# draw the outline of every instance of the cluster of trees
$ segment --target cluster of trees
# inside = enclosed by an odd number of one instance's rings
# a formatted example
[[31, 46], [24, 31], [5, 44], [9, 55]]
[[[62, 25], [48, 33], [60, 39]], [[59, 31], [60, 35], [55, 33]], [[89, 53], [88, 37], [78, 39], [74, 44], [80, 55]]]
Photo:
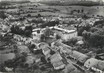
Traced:
[[79, 26], [76, 26], [78, 32], [78, 36], [82, 36], [82, 34], [84, 30], [89, 31], [92, 26], [90, 24], [86, 23], [82, 23], [82, 26], [78, 25]]
[[7, 2], [0, 2], [0, 9], [5, 9], [5, 6], [7, 6], [11, 4]]
[[13, 71], [15, 71], [15, 69], [19, 66], [23, 68], [27, 67], [24, 65], [25, 60], [26, 62], [26, 56], [24, 52], [22, 55], [14, 58], [15, 59], [5, 61], [3, 67], [13, 68]]
[[[44, 23], [44, 21], [40, 18], [36, 18], [38, 19], [33, 19], [31, 22], [38, 24], [40, 23]], [[29, 16], [28, 15], [28, 17], [29, 17]]]
[[[32, 17], [31, 13], [35, 13], [32, 11], [29, 12], [29, 11], [26, 13], [30, 13], [26, 15], [28, 16], [26, 17]], [[38, 14], [34, 17], [39, 18], [43, 16], [40, 14]], [[22, 13], [25, 13], [27, 11], [20, 10], [24, 12]]]
[[4, 11], [0, 11], [0, 18], [4, 19], [8, 17], [6, 16]]
[[71, 46], [77, 45], [76, 44], [78, 40], [77, 38], [72, 38], [70, 39], [66, 40], [68, 41], [63, 41], [63, 43]]
[[[19, 21], [23, 21], [27, 18], [23, 17], [19, 17], [14, 19], [9, 19], [10, 22]], [[20, 14], [16, 16], [18, 16], [21, 14], [17, 13]]]
[[44, 28], [47, 26], [52, 27], [50, 26], [54, 26], [60, 23], [59, 22], [57, 19], [56, 21], [52, 21], [46, 22], [39, 26], [39, 27]]
[[[89, 32], [85, 31], [83, 33], [84, 40], [90, 44], [92, 46], [94, 46], [99, 47], [97, 46], [103, 47], [104, 43], [103, 40], [104, 42], [104, 29], [99, 29], [94, 28], [90, 29], [93, 30]], [[95, 32], [92, 32], [93, 31]]]
[[26, 26], [24, 31], [23, 29], [22, 31], [21, 27], [20, 29], [19, 26], [14, 26], [14, 24], [11, 28], [11, 33], [19, 34], [20, 35], [24, 35], [28, 37], [30, 37], [32, 33], [32, 26]]
[[82, 33], [83, 37], [87, 44], [89, 44], [91, 46], [99, 47], [103, 47], [104, 43], [103, 40], [104, 42], [104, 30], [103, 25], [104, 23], [100, 24], [98, 24], [91, 28], [90, 29], [89, 31], [85, 31]]
[[44, 31], [44, 32], [41, 36], [41, 41], [47, 41], [45, 40], [51, 36], [49, 35], [53, 35], [53, 31], [49, 28], [47, 27]]

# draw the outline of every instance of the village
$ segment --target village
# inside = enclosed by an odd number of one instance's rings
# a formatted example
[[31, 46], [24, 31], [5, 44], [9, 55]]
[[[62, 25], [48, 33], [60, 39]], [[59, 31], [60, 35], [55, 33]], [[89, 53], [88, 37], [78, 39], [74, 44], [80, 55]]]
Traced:
[[[100, 15], [87, 15], [85, 14], [89, 14], [84, 12], [84, 7], [80, 10], [73, 10], [69, 12], [71, 13], [63, 12], [62, 12], [54, 8], [45, 8], [47, 7], [42, 4], [38, 3], [26, 3], [22, 4], [15, 4], [3, 6], [2, 7], [0, 14], [0, 73], [6, 72], [21, 73], [26, 73], [24, 72], [33, 73], [83, 73], [104, 73], [104, 55], [103, 44], [101, 44], [104, 39], [100, 39], [100, 38], [104, 38], [103, 35], [104, 17]], [[45, 9], [41, 8], [43, 5]], [[100, 34], [97, 34], [99, 30]], [[97, 37], [99, 39], [96, 39], [96, 35]], [[99, 36], [97, 35], [101, 35], [101, 37]], [[96, 34], [93, 33], [97, 32], [96, 33]], [[97, 52], [99, 51], [100, 53]]]

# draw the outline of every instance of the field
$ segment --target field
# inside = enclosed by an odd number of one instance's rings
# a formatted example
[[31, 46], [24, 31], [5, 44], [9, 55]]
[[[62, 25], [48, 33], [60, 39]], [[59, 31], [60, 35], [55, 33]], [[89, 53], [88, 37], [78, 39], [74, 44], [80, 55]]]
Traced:
[[[76, 15], [82, 14], [86, 14], [90, 16], [95, 16], [93, 15], [97, 16], [95, 15], [104, 16], [104, 6], [51, 6], [43, 4], [38, 5], [40, 6], [36, 6], [35, 7], [35, 3], [31, 3], [34, 4], [33, 6], [30, 6], [28, 5], [21, 8], [20, 9], [24, 10], [25, 13], [24, 13], [20, 15], [24, 15], [31, 14], [33, 16], [37, 16], [35, 15], [40, 14], [44, 16], [65, 16], [63, 17], [67, 16], [72, 15], [72, 11], [74, 15], [75, 14], [78, 14]], [[7, 9], [7, 11], [16, 11], [16, 9]], [[79, 13], [75, 11], [79, 10]], [[83, 10], [83, 13], [80, 11]]]
[[[38, 9], [36, 10], [44, 10], [40, 12], [41, 11], [37, 12], [45, 16], [46, 14], [46, 16], [49, 15], [61, 15], [65, 16], [66, 14], [66, 16], [71, 15], [71, 13], [70, 15], [71, 11], [76, 10], [80, 10], [80, 12], [83, 8], [84, 12], [82, 12], [88, 15], [97, 15], [104, 16], [104, 6], [93, 6], [89, 7], [85, 6], [54, 6], [40, 5], [42, 6], [37, 6], [39, 7], [32, 9], [34, 10]], [[36, 13], [31, 13], [34, 14]]]

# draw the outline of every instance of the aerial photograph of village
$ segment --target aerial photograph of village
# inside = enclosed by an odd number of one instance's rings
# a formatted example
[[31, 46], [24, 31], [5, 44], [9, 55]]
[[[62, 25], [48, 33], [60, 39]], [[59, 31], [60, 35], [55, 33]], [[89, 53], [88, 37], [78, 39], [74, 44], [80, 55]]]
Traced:
[[104, 73], [104, 0], [0, 0], [0, 73]]

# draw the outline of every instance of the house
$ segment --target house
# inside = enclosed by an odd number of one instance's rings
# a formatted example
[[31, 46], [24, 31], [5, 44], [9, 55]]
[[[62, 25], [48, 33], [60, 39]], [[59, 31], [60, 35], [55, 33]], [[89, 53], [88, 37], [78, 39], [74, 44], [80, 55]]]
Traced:
[[42, 50], [43, 54], [45, 55], [46, 59], [50, 57], [51, 55], [50, 56], [50, 51], [51, 51], [49, 47], [44, 47]]
[[96, 67], [98, 64], [99, 62], [100, 61], [94, 58], [91, 58], [87, 60], [84, 64], [84, 66], [89, 68], [94, 67]]
[[55, 70], [57, 70], [65, 68], [65, 65], [62, 60], [63, 59], [59, 53], [56, 53], [50, 57], [51, 64], [52, 64]]
[[4, 69], [8, 72], [12, 72], [13, 70], [13, 68], [4, 67], [6, 68]]
[[42, 42], [38, 44], [38, 47], [41, 49], [46, 46], [50, 46], [46, 43], [44, 42]]
[[52, 42], [52, 46], [55, 46], [59, 48], [61, 52], [62, 51], [64, 53], [70, 53], [72, 48], [72, 47], [65, 44], [61, 42], [57, 41], [53, 43]]
[[84, 64], [85, 62], [88, 58], [88, 56], [77, 51], [72, 51], [72, 53], [70, 54], [75, 60], [76, 58], [77, 63], [80, 64]]
[[88, 68], [89, 69], [90, 68], [94, 68], [104, 71], [104, 61], [98, 60], [94, 58], [91, 58], [87, 60], [84, 64], [84, 66]]
[[[65, 73], [80, 73], [82, 72], [78, 72], [78, 71], [76, 67], [71, 63], [73, 62], [70, 62], [65, 68], [63, 71]], [[75, 72], [76, 70], [77, 72]]]
[[25, 64], [28, 64], [28, 67], [32, 66], [36, 59], [35, 56], [30, 55], [26, 57], [26, 61]]
[[75, 44], [79, 45], [83, 45], [84, 43], [84, 41], [80, 40], [82, 41], [79, 41]]
[[10, 28], [9, 27], [9, 26], [2, 24], [1, 26], [0, 24], [0, 29], [2, 29], [2, 30], [7, 32]]
[[28, 47], [24, 45], [19, 45], [17, 46], [18, 48], [18, 53], [20, 53], [20, 54], [24, 52], [28, 54], [30, 53], [30, 51]]
[[99, 61], [98, 65], [98, 69], [103, 70], [104, 72], [104, 61]]
[[40, 49], [42, 49], [42, 53], [43, 53], [46, 59], [50, 57], [51, 55], [50, 56], [51, 47], [48, 47], [50, 46], [46, 43], [40, 43], [39, 46]]
[[65, 65], [62, 61], [58, 61], [60, 62], [53, 63], [54, 69], [59, 70], [59, 69], [63, 69], [65, 66]]
[[61, 42], [63, 41], [60, 40], [58, 40], [54, 42], [53, 45], [55, 46], [59, 46], [57, 47], [61, 46], [65, 47], [69, 49], [72, 49], [72, 47], [67, 45]]

